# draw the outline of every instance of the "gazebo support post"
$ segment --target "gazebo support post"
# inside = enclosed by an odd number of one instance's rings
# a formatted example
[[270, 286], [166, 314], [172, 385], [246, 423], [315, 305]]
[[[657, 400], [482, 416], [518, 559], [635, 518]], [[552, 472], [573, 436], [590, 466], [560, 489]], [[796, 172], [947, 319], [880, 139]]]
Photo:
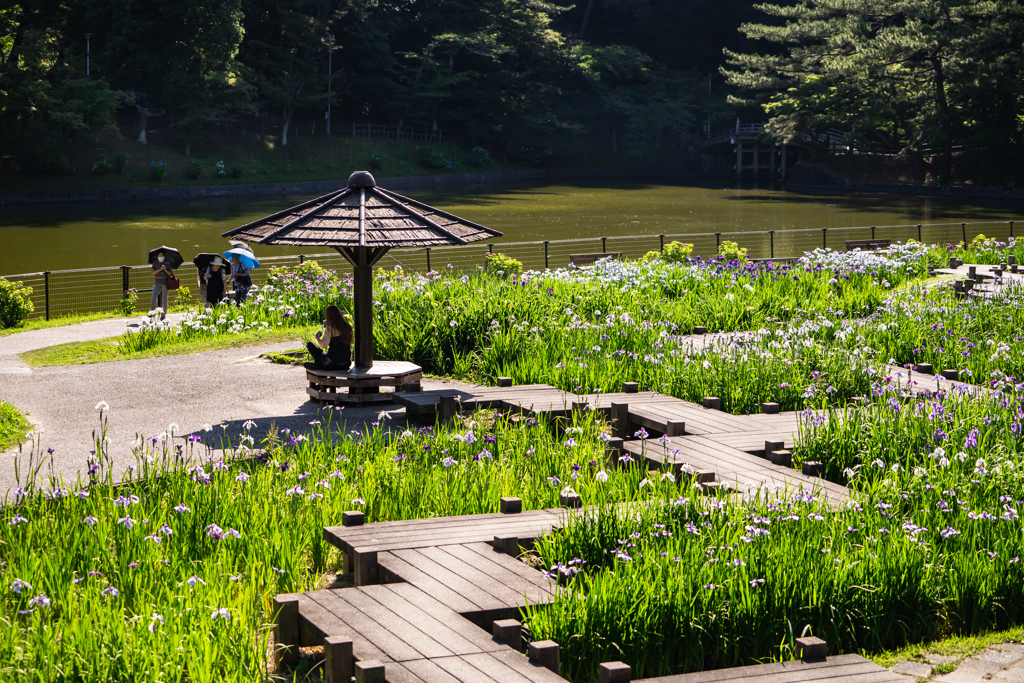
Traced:
[[372, 271], [375, 264], [389, 251], [390, 247], [337, 247], [338, 252], [353, 266], [353, 294], [354, 362], [356, 368], [368, 369], [373, 366], [374, 349], [372, 296], [373, 282]]

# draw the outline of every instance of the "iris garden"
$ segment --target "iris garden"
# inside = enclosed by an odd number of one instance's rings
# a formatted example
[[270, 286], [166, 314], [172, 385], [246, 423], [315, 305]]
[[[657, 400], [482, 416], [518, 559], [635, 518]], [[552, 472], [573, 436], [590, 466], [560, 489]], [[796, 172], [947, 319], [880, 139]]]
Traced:
[[[421, 429], [387, 421], [337, 433], [335, 412], [325, 408], [304, 433], [276, 432], [257, 442], [269, 425], [251, 425], [231, 443], [221, 428], [138, 436], [135, 467], [122, 482], [110, 469], [103, 430], [118, 416], [97, 405], [96, 445], [84, 474], [74, 483], [45, 475], [45, 443], [25, 445], [21, 487], [8, 498], [0, 531], [3, 619], [0, 662], [9, 680], [260, 680], [294, 673], [268, 671], [272, 595], [328, 585], [341, 561], [320, 535], [348, 509], [364, 510], [369, 521], [494, 512], [501, 496], [519, 496], [527, 509], [553, 507], [568, 487], [590, 504], [631, 503], [627, 510], [605, 507], [541, 541], [529, 559], [559, 578], [564, 587], [555, 603], [523, 614], [533, 638], [553, 638], [563, 647], [563, 673], [573, 681], [595, 680], [598, 662], [623, 658], [638, 677], [792, 657], [794, 639], [809, 632], [827, 639], [834, 651], [878, 651], [953, 634], [1020, 625], [1024, 619], [1022, 439], [1020, 288], [1012, 286], [981, 297], [958, 298], [927, 276], [929, 265], [946, 265], [950, 248], [909, 244], [880, 255], [815, 251], [793, 266], [721, 259], [598, 263], [594, 268], [520, 273], [514, 269], [379, 275], [374, 308], [377, 355], [416, 362], [429, 372], [491, 383], [497, 375], [581, 393], [616, 391], [623, 380], [689, 400], [718, 395], [725, 411], [744, 415], [769, 400], [805, 413], [793, 459], [824, 462], [825, 476], [852, 489], [849, 504], [838, 509], [803, 493], [775, 489], [717, 498], [703, 497], [689, 478], [607, 463], [601, 416], [583, 412], [560, 424], [483, 412]], [[350, 308], [351, 285], [309, 263], [298, 270], [278, 270], [244, 307], [189, 312], [177, 330], [153, 325], [121, 342], [135, 350], [274, 328], [308, 330], [332, 303]], [[892, 368], [925, 362], [956, 370], [985, 391], [971, 391], [915, 375], [931, 391], [911, 395]], [[977, 255], [989, 248], [979, 241], [961, 253]]]

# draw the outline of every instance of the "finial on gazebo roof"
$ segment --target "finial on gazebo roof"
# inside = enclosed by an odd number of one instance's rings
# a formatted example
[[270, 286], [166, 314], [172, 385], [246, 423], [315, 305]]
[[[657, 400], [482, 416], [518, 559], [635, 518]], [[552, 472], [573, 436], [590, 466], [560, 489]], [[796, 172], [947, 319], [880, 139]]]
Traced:
[[351, 174], [348, 180], [347, 186], [351, 188], [360, 188], [375, 187], [376, 185], [375, 180], [371, 173], [367, 171], [356, 171]]

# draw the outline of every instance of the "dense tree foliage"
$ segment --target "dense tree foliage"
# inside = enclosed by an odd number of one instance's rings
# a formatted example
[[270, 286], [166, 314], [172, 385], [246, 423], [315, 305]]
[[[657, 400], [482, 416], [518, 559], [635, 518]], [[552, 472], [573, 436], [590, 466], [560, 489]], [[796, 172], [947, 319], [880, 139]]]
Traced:
[[743, 53], [726, 50], [732, 69], [722, 69], [730, 83], [746, 90], [752, 99], [768, 102], [769, 129], [777, 138], [790, 139], [821, 129], [834, 128], [850, 132], [854, 138], [882, 140], [916, 154], [927, 147], [941, 153], [939, 178], [949, 178], [954, 146], [960, 144], [975, 152], [996, 148], [1019, 150], [1024, 138], [1024, 55], [1021, 44], [1024, 33], [1024, 5], [1015, 0], [807, 0], [791, 5], [762, 5], [758, 8], [776, 21], [765, 23], [746, 23], [739, 29], [750, 38], [768, 42], [781, 50]]
[[[915, 154], [938, 148], [948, 160], [956, 148], [1013, 150], [1022, 140], [1024, 86], [1022, 3], [1015, 0], [803, 0], [756, 6], [752, 0], [565, 0], [29, 0], [0, 0], [0, 157], [53, 171], [65, 167], [67, 143], [116, 133], [115, 114], [137, 113], [139, 141], [145, 144], [147, 121], [171, 128], [186, 155], [204, 132], [239, 119], [271, 126], [285, 146], [298, 121], [316, 133], [330, 103], [335, 130], [353, 121], [456, 129], [498, 154], [534, 164], [548, 154], [595, 148], [640, 159], [685, 146], [703, 127], [736, 117], [770, 119], [770, 133], [786, 140], [835, 127], [860, 140], [895, 146]], [[86, 33], [90, 35], [91, 74], [85, 74]]]

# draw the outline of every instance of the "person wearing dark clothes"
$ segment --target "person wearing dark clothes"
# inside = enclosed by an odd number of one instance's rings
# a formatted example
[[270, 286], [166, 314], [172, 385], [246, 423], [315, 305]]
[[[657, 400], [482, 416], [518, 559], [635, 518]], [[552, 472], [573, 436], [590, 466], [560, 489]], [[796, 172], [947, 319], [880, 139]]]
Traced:
[[317, 332], [316, 343], [307, 342], [307, 348], [315, 363], [318, 368], [344, 371], [349, 369], [351, 362], [351, 348], [353, 337], [353, 330], [337, 306], [327, 306], [324, 323], [323, 333]]
[[203, 278], [206, 288], [206, 294], [205, 301], [206, 307], [219, 304], [224, 297], [226, 290], [226, 283], [228, 279], [228, 271], [223, 267], [224, 263], [219, 257], [215, 257], [211, 263], [210, 267], [204, 271]]

